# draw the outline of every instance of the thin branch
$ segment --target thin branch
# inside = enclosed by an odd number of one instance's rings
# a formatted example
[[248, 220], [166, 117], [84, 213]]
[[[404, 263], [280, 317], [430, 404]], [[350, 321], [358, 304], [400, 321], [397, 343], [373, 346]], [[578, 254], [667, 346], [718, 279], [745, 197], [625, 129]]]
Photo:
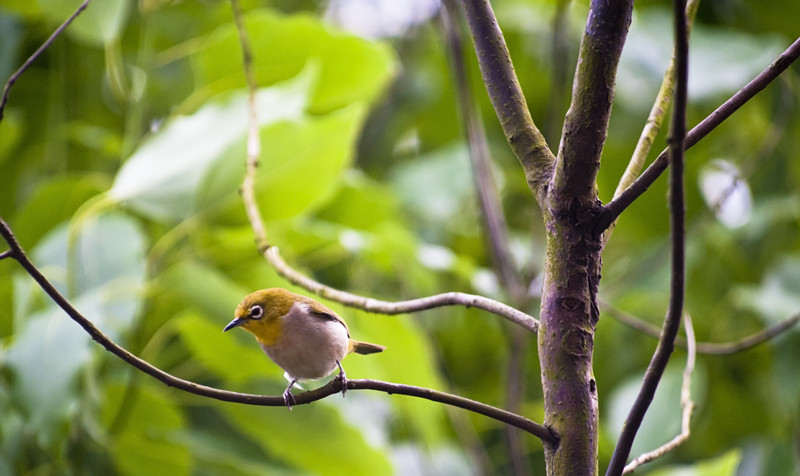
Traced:
[[[643, 168], [654, 141], [660, 131], [662, 123], [671, 102], [675, 83], [675, 77], [676, 58], [673, 50], [672, 57], [653, 105], [635, 148], [634, 152], [614, 194], [614, 198], [618, 197], [624, 190], [634, 182]], [[689, 0], [686, 7], [688, 23], [690, 29], [699, 4], [699, 0]]]
[[264, 256], [280, 275], [292, 283], [299, 286], [324, 298], [338, 302], [344, 305], [374, 313], [391, 315], [415, 312], [432, 309], [437, 307], [457, 305], [478, 308], [500, 316], [535, 333], [538, 331], [539, 321], [531, 316], [503, 303], [482, 296], [456, 292], [450, 292], [412, 300], [393, 302], [383, 301], [338, 290], [320, 283], [300, 273], [289, 266], [281, 257], [277, 247], [270, 245], [265, 241], [257, 240]]
[[690, 316], [685, 313], [684, 318], [686, 338], [688, 345], [688, 352], [686, 365], [683, 373], [683, 377], [680, 401], [681, 399], [682, 417], [681, 430], [679, 435], [655, 450], [642, 454], [636, 458], [624, 468], [623, 474], [627, 474], [632, 472], [641, 465], [647, 463], [665, 455], [685, 442], [690, 436], [690, 426], [692, 413], [695, 407], [694, 403], [691, 399], [691, 385], [692, 375], [694, 371], [696, 354], [695, 341], [695, 337]]
[[605, 142], [614, 94], [617, 69], [630, 24], [634, 0], [592, 0], [586, 26], [581, 41], [579, 57], [573, 83], [571, 104], [566, 116], [553, 177], [553, 192], [557, 200], [562, 197], [571, 203], [576, 197], [584, 207], [593, 206], [596, 199], [596, 178], [599, 168], [602, 149]]
[[[718, 356], [734, 354], [751, 348], [773, 339], [794, 326], [800, 321], [800, 312], [767, 328], [734, 341], [722, 343], [706, 342], [696, 342], [697, 353]], [[659, 338], [660, 329], [656, 326], [640, 319], [630, 314], [615, 308], [606, 303], [602, 303], [604, 309], [610, 316], [626, 325], [654, 338]], [[676, 337], [675, 345], [683, 348], [687, 348], [687, 341], [681, 337]]]
[[[765, 88], [794, 62], [800, 55], [800, 37], [762, 72], [691, 130], [686, 137], [685, 148], [689, 149], [712, 131], [743, 105]], [[598, 229], [602, 231], [609, 227], [625, 209], [647, 190], [668, 167], [669, 163], [666, 149], [658, 157], [642, 174], [639, 178], [618, 197], [614, 199], [605, 206], [603, 215], [598, 223]]]
[[673, 110], [670, 137], [668, 141], [668, 148], [671, 167], [669, 190], [672, 255], [670, 294], [669, 306], [658, 344], [647, 370], [639, 393], [627, 417], [607, 470], [607, 476], [615, 476], [622, 473], [636, 434], [649, 407], [674, 347], [674, 342], [678, 332], [684, 303], [685, 287], [685, 220], [684, 157], [686, 134], [686, 123], [688, 68], [688, 33], [685, 0], [674, 0], [674, 15], [676, 70], [675, 104]]
[[543, 204], [547, 186], [551, 175], [555, 157], [548, 147], [545, 139], [534, 123], [516, 75], [507, 46], [492, 9], [489, 0], [462, 0], [483, 80], [507, 140], [522, 166], [529, 186], [539, 202]]
[[[286, 406], [282, 396], [267, 396], [232, 392], [202, 385], [176, 377], [156, 367], [136, 356], [114, 342], [99, 330], [96, 326], [69, 303], [27, 257], [7, 223], [0, 218], [0, 233], [11, 249], [3, 254], [16, 260], [62, 310], [77, 323], [97, 342], [110, 352], [135, 368], [171, 387], [191, 393], [219, 400], [253, 405], [270, 406]], [[347, 383], [347, 390], [373, 390], [416, 397], [442, 403], [475, 412], [504, 423], [514, 426], [542, 439], [542, 441], [553, 444], [557, 442], [557, 436], [546, 427], [514, 413], [458, 396], [425, 388], [373, 380], [349, 379]], [[295, 395], [296, 404], [307, 404], [342, 391], [341, 381], [335, 379], [323, 387]]]
[[87, 8], [90, 0], [84, 0], [66, 21], [60, 25], [42, 45], [25, 61], [21, 67], [10, 76], [5, 85], [0, 103], [0, 122], [3, 119], [5, 106], [6, 106], [11, 88], [19, 78], [31, 65], [61, 34], [72, 22], [75, 18]]

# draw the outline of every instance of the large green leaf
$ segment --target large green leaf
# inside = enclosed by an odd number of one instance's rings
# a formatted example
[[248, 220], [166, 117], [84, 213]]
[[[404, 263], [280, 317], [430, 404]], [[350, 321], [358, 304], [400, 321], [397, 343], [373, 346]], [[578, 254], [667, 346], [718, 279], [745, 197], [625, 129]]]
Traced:
[[[301, 14], [287, 16], [268, 10], [257, 10], [246, 15], [245, 23], [253, 50], [256, 77], [259, 84], [266, 85], [293, 77], [313, 58], [321, 65], [320, 78], [311, 96], [311, 109], [318, 112], [330, 111], [355, 102], [371, 102], [377, 97], [393, 74], [396, 68], [392, 52], [385, 44], [373, 42], [337, 31], [311, 15]], [[200, 51], [193, 58], [201, 94], [207, 95], [230, 89], [244, 87], [245, 81], [240, 54], [231, 54], [240, 51], [238, 35], [231, 21], [215, 31]]]
[[[193, 114], [174, 118], [139, 148], [121, 168], [109, 193], [110, 197], [154, 219], [167, 222], [180, 220], [197, 211], [200, 204], [207, 204], [234, 192], [240, 183], [244, 172], [245, 155], [243, 146], [246, 134], [248, 116], [245, 91], [220, 94]], [[259, 113], [259, 121], [262, 126], [289, 119], [300, 119], [305, 108], [308, 91], [315, 78], [314, 68], [309, 68], [291, 81], [258, 91], [256, 102]], [[221, 167], [229, 172], [223, 185], [215, 184], [210, 193], [204, 187], [212, 170], [217, 172], [214, 176], [219, 178]]]
[[330, 196], [334, 190], [339, 176], [350, 164], [353, 158], [357, 139], [365, 113], [364, 106], [355, 104], [324, 116], [308, 118], [301, 122], [283, 122], [262, 130], [261, 138], [263, 146], [261, 164], [258, 170], [256, 185], [257, 198], [262, 212], [267, 219], [289, 218], [298, 214], [310, 206]]

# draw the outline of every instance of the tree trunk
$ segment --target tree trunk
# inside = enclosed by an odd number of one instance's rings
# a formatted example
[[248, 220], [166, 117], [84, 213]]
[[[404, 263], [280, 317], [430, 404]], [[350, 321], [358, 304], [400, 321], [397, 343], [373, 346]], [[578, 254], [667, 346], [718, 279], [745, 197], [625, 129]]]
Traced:
[[598, 399], [592, 364], [594, 333], [599, 314], [596, 297], [601, 267], [601, 242], [593, 228], [594, 219], [599, 209], [599, 201], [586, 208], [576, 201], [562, 201], [553, 204], [545, 218], [548, 234], [547, 250], [538, 341], [544, 397], [545, 424], [559, 434], [560, 441], [557, 447], [545, 444], [547, 475], [595, 475], [598, 471]]

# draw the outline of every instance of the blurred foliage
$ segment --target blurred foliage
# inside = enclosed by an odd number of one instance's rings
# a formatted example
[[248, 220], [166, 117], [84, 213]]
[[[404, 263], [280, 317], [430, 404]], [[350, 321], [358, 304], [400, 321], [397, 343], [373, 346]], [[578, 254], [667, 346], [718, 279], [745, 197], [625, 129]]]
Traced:
[[[231, 390], [278, 394], [284, 386], [280, 372], [244, 333], [221, 334], [240, 298], [253, 289], [287, 285], [258, 255], [237, 192], [244, 170], [246, 110], [240, 52], [227, 1], [97, 0], [14, 85], [0, 130], [0, 211], [40, 269], [88, 317], [117, 342], [161, 368], [180, 377]], [[434, 17], [391, 26], [392, 37], [371, 41], [345, 31], [347, 14], [327, 15], [319, 2], [243, 1], [254, 53], [263, 150], [257, 192], [271, 239], [290, 263], [329, 285], [392, 301], [459, 289], [505, 299], [494, 275], [481, 228], [440, 22]], [[12, 261], [0, 261], [0, 474], [453, 474], [477, 473], [486, 463], [499, 475], [510, 471], [501, 424], [422, 400], [357, 392], [293, 410], [245, 407], [182, 394], [134, 372], [102, 349], [57, 309]], [[701, 341], [735, 340], [800, 311], [800, 165], [800, 83], [796, 66], [688, 153], [688, 309]], [[696, 410], [692, 438], [675, 453], [638, 471], [661, 475], [796, 475], [800, 409], [800, 333], [795, 329], [766, 345], [729, 357], [700, 356], [693, 384]], [[503, 407], [510, 335], [507, 323], [480, 311], [446, 307], [411, 316], [377, 317], [326, 303], [346, 316], [355, 337], [387, 345], [384, 354], [346, 359], [348, 374], [446, 390]], [[703, 2], [693, 34], [690, 123], [695, 124], [762, 69], [795, 38], [800, 6], [795, 0]], [[604, 254], [603, 300], [659, 324], [668, 300], [668, 224], [663, 178], [623, 216]], [[608, 201], [633, 149], [671, 51], [667, 1], [639, 2], [619, 73], [617, 99], [598, 183], [601, 199]], [[554, 0], [498, 0], [493, 2], [535, 120], [545, 131], [559, 130], [570, 89], [553, 86], [554, 60], [572, 69], [589, 2], [571, 3], [564, 34], [571, 55], [551, 57]], [[595, 370], [601, 401], [600, 464], [603, 468], [656, 342], [603, 315], [597, 330]], [[532, 280], [542, 267], [544, 238], [535, 205], [482, 88], [473, 55], [467, 54], [469, 76], [483, 114], [519, 271]], [[5, 0], [0, 7], [0, 76], [4, 81], [78, 4], [77, 0]], [[677, 350], [636, 445], [641, 452], [672, 438], [678, 429], [678, 390], [685, 351]], [[527, 355], [525, 415], [541, 421], [542, 405], [536, 354]], [[542, 445], [526, 437], [526, 451], [536, 466], [542, 463]], [[736, 186], [734, 201], [716, 206], [726, 182]], [[378, 25], [376, 9], [364, 8], [358, 21]]]

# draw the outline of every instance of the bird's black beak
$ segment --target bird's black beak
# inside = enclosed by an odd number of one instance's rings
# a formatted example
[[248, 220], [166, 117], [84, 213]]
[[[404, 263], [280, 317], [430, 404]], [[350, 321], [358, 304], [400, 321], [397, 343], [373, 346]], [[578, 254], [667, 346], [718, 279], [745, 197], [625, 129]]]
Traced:
[[246, 319], [235, 318], [234, 320], [233, 320], [228, 324], [226, 326], [223, 330], [223, 332], [225, 332], [229, 330], [239, 326], [245, 323]]

